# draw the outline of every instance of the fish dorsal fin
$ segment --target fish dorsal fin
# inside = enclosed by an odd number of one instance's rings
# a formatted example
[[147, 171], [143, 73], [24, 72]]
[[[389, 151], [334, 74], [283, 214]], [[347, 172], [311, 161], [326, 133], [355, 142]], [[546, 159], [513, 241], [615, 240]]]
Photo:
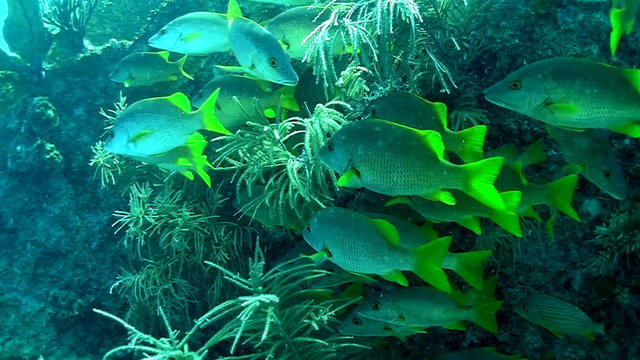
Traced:
[[131, 137], [129, 141], [133, 143], [138, 143], [140, 142], [149, 136], [153, 132], [150, 130], [144, 130], [140, 131]]
[[445, 149], [442, 137], [438, 132], [431, 130], [414, 130], [421, 135], [426, 146], [433, 151], [433, 155], [434, 153], [439, 160], [444, 160], [444, 151]]
[[177, 92], [166, 98], [169, 102], [177, 107], [184, 112], [191, 112], [191, 105], [189, 100], [186, 95], [180, 92]]
[[413, 95], [420, 99], [426, 106], [432, 108], [437, 118], [443, 129], [447, 129], [447, 107], [444, 103], [438, 102], [432, 102], [425, 99], [419, 96]]
[[162, 51], [155, 53], [166, 61], [169, 61], [170, 52], [168, 51]]
[[395, 226], [386, 220], [382, 219], [373, 219], [369, 218], [369, 220], [372, 224], [384, 237], [391, 245], [399, 247], [400, 245], [400, 236], [398, 231]]
[[229, 0], [228, 4], [227, 15], [229, 23], [231, 23], [234, 19], [239, 18], [243, 18], [243, 15], [240, 7], [237, 1], [238, 0]]

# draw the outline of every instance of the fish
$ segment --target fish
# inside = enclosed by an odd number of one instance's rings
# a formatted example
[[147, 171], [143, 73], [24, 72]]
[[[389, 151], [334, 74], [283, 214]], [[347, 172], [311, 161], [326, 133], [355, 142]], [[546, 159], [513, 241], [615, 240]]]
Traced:
[[188, 139], [185, 145], [177, 147], [165, 153], [152, 156], [142, 157], [130, 157], [136, 160], [149, 164], [155, 165], [162, 169], [178, 172], [186, 177], [190, 180], [194, 181], [194, 172], [203, 180], [208, 187], [211, 187], [211, 180], [205, 169], [208, 168], [214, 168], [209, 162], [206, 155], [202, 155], [208, 142], [201, 133], [194, 132]]
[[596, 128], [605, 129], [635, 137], [640, 137], [640, 126], [638, 115], [640, 111], [640, 70], [619, 68], [586, 59], [557, 57], [538, 61], [527, 65], [511, 73], [504, 79], [484, 91], [486, 100], [494, 104], [525, 115], [553, 126], [577, 131]]
[[259, 111], [258, 116], [262, 117], [275, 118], [278, 107], [294, 111], [299, 111], [299, 106], [294, 96], [296, 88], [287, 86], [277, 89], [269, 82], [236, 75], [222, 75], [215, 78], [203, 86], [192, 99], [193, 106], [199, 107], [216, 89], [220, 89], [216, 105], [216, 115], [220, 120], [224, 127], [232, 131], [246, 125], [248, 120], [252, 120], [251, 116], [255, 111]]
[[610, 143], [608, 134], [600, 130], [594, 129], [590, 129], [580, 133], [576, 133], [562, 129], [549, 126], [545, 126], [546, 130], [559, 145], [563, 155], [569, 164], [578, 166], [578, 172], [588, 180], [599, 188], [605, 193], [618, 200], [624, 200], [627, 196], [627, 186], [622, 167], [619, 162], [614, 150]]
[[509, 355], [503, 354], [498, 352], [495, 347], [484, 347], [482, 348], [477, 348], [467, 349], [446, 354], [441, 356], [436, 359], [439, 360], [466, 360], [470, 359], [477, 360], [527, 360], [517, 355]]
[[[307, 39], [310, 34], [319, 26], [324, 22], [330, 18], [331, 10], [323, 7], [317, 7], [301, 6], [288, 9], [279, 14], [269, 21], [266, 27], [284, 48], [289, 56], [294, 59], [303, 60], [309, 48], [313, 42], [313, 38]], [[338, 35], [338, 30], [336, 30], [333, 37], [328, 39], [326, 37], [323, 41], [333, 41], [332, 54], [336, 56], [344, 53], [348, 50], [343, 37]]]
[[306, 242], [315, 250], [330, 261], [347, 271], [364, 274], [376, 274], [389, 281], [393, 281], [404, 286], [408, 286], [408, 281], [401, 271], [412, 271], [422, 279], [441, 291], [450, 292], [451, 288], [447, 275], [440, 266], [444, 260], [452, 238], [443, 238], [439, 241], [432, 241], [413, 249], [408, 249], [401, 247], [398, 231], [392, 224], [383, 219], [373, 219], [349, 209], [336, 207], [327, 207], [316, 212], [303, 232], [303, 236]]
[[623, 35], [624, 34], [628, 35], [632, 32], [638, 10], [640, 7], [640, 0], [614, 0], [609, 15], [612, 29], [610, 35], [610, 50], [612, 58], [616, 55], [619, 43]]
[[365, 188], [378, 193], [391, 196], [403, 196], [414, 195], [454, 205], [455, 199], [452, 193], [445, 189], [459, 189], [489, 207], [502, 210], [506, 208], [502, 198], [493, 184], [504, 161], [500, 156], [462, 165], [457, 165], [444, 160], [444, 145], [440, 134], [432, 130], [419, 130], [384, 120], [370, 118], [346, 124], [323, 145], [319, 152], [319, 156], [323, 163], [341, 175], [337, 183], [340, 186], [352, 188]]
[[121, 60], [110, 74], [109, 77], [112, 81], [117, 82], [124, 83], [125, 87], [140, 86], [146, 86], [155, 84], [161, 82], [176, 81], [181, 76], [193, 81], [192, 76], [185, 72], [183, 68], [187, 55], [172, 63], [169, 59], [170, 52], [166, 51], [160, 52], [143, 52], [131, 54]]
[[160, 49], [182, 54], [200, 56], [204, 56], [215, 53], [231, 51], [231, 46], [228, 35], [228, 23], [227, 16], [224, 14], [209, 12], [193, 12], [181, 16], [173, 20], [166, 25], [148, 40], [149, 46]]
[[[492, 255], [492, 251], [486, 250], [454, 253], [447, 250], [447, 252], [441, 265], [441, 268], [451, 270], [462, 278], [473, 287], [480, 290], [484, 287], [483, 268], [484, 262]], [[414, 249], [419, 247], [430, 241], [453, 241], [449, 235], [446, 240], [442, 240], [432, 228], [428, 226], [419, 226], [405, 220], [384, 214], [374, 213], [364, 213], [370, 218], [386, 220], [395, 227], [398, 232], [400, 239], [400, 246], [409, 249]]]
[[439, 223], [444, 222], [454, 222], [472, 231], [479, 236], [482, 232], [480, 218], [488, 218], [505, 230], [518, 237], [522, 237], [522, 233], [519, 221], [519, 216], [517, 211], [522, 195], [520, 191], [511, 191], [499, 193], [506, 207], [503, 211], [491, 208], [471, 197], [459, 191], [453, 191], [454, 198], [456, 199], [456, 204], [452, 206], [441, 203], [428, 200], [415, 196], [408, 196], [398, 197], [387, 202], [384, 206], [390, 206], [404, 203], [426, 219]]
[[177, 92], [170, 96], [152, 98], [141, 100], [130, 105], [118, 115], [113, 127], [113, 137], [105, 143], [105, 150], [112, 153], [132, 157], [149, 157], [166, 153], [175, 148], [188, 144], [189, 137], [198, 130], [204, 129], [226, 135], [231, 133], [220, 123], [215, 114], [215, 104], [219, 91], [215, 91], [198, 111], [191, 111], [191, 105], [188, 98], [183, 93]]
[[604, 324], [595, 322], [585, 313], [579, 308], [569, 303], [552, 296], [544, 294], [533, 294], [526, 297], [520, 302], [516, 306], [515, 312], [527, 320], [535, 324], [542, 326], [558, 337], [562, 338], [566, 334], [577, 334], [593, 340], [595, 334], [605, 334]]
[[289, 56], [271, 33], [261, 25], [249, 19], [243, 18], [237, 0], [230, 0], [228, 8], [228, 36], [234, 55], [240, 66], [216, 66], [224, 70], [237, 72], [241, 71], [256, 78], [288, 86], [293, 86], [297, 84], [299, 79], [291, 63]]
[[483, 147], [487, 129], [486, 125], [478, 125], [457, 132], [450, 130], [447, 126], [447, 108], [444, 103], [436, 102], [431, 102], [417, 95], [401, 91], [395, 91], [374, 100], [370, 103], [372, 117], [386, 120], [421, 130], [435, 130], [441, 135], [446, 152], [454, 154], [466, 163], [477, 161], [483, 159]]
[[[407, 328], [416, 330], [436, 326], [454, 330], [466, 330], [467, 326], [463, 321], [471, 321], [492, 333], [497, 333], [498, 327], [495, 315], [502, 305], [504, 301], [496, 300], [494, 296], [496, 285], [495, 277], [487, 280], [487, 286], [482, 292], [472, 289], [466, 294], [456, 290], [448, 294], [442, 292], [432, 287], [422, 286], [418, 287], [396, 288], [392, 290], [383, 292], [368, 299], [362, 304], [357, 306], [350, 315], [341, 324], [339, 328], [340, 332], [347, 335], [359, 335], [363, 333], [373, 333], [377, 330], [379, 336], [391, 335], [385, 328], [369, 329], [363, 329], [362, 324], [379, 326], [381, 322], [393, 325], [397, 327], [403, 325]], [[353, 317], [375, 320], [379, 323], [354, 323]]]

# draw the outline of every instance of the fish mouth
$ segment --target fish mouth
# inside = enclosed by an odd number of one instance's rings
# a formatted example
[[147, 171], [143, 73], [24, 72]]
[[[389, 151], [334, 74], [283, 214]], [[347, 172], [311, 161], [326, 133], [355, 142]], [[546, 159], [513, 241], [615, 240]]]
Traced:
[[294, 79], [296, 80], [282, 80], [278, 81], [278, 84], [286, 86], [296, 86], [298, 83], [298, 78]]
[[504, 102], [497, 98], [485, 92], [485, 96], [484, 96], [486, 100], [498, 106], [507, 108], [506, 104]]

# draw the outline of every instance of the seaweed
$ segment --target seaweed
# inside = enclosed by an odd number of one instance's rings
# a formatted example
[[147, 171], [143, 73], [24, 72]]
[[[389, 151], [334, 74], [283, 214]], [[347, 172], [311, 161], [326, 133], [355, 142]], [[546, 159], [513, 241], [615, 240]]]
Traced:
[[[335, 357], [337, 350], [346, 347], [363, 347], [350, 342], [350, 336], [331, 335], [332, 326], [337, 323], [335, 315], [354, 301], [327, 298], [317, 295], [331, 291], [307, 288], [309, 282], [329, 274], [303, 258], [286, 261], [265, 272], [266, 261], [260, 248], [257, 244], [254, 256], [248, 260], [248, 276], [244, 277], [212, 262], [205, 262], [220, 272], [224, 278], [245, 294], [227, 300], [215, 306], [194, 321], [193, 326], [180, 337], [180, 332], [173, 329], [163, 307], [158, 307], [158, 313], [166, 329], [168, 337], [158, 338], [137, 329], [119, 317], [98, 309], [94, 311], [119, 323], [126, 328], [129, 335], [128, 344], [115, 347], [104, 355], [103, 359], [113, 358], [124, 352], [136, 354], [136, 358], [155, 359], [202, 359], [209, 353], [223, 359], [303, 359], [314, 353], [314, 359], [327, 359]], [[198, 342], [197, 339], [203, 337], [208, 340]]]

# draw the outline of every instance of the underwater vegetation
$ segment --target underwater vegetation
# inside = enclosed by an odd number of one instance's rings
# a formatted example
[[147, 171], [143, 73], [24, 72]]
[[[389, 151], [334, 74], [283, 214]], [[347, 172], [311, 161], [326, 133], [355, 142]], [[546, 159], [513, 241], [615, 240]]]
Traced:
[[0, 17], [6, 49], [0, 52], [0, 197], [0, 314], [6, 322], [0, 335], [1, 359], [534, 359], [640, 359], [640, 277], [637, 273], [640, 239], [637, 214], [639, 155], [638, 36], [634, 29], [638, 1], [361, 0], [349, 2], [288, 0], [192, 1], [0, 0]]

